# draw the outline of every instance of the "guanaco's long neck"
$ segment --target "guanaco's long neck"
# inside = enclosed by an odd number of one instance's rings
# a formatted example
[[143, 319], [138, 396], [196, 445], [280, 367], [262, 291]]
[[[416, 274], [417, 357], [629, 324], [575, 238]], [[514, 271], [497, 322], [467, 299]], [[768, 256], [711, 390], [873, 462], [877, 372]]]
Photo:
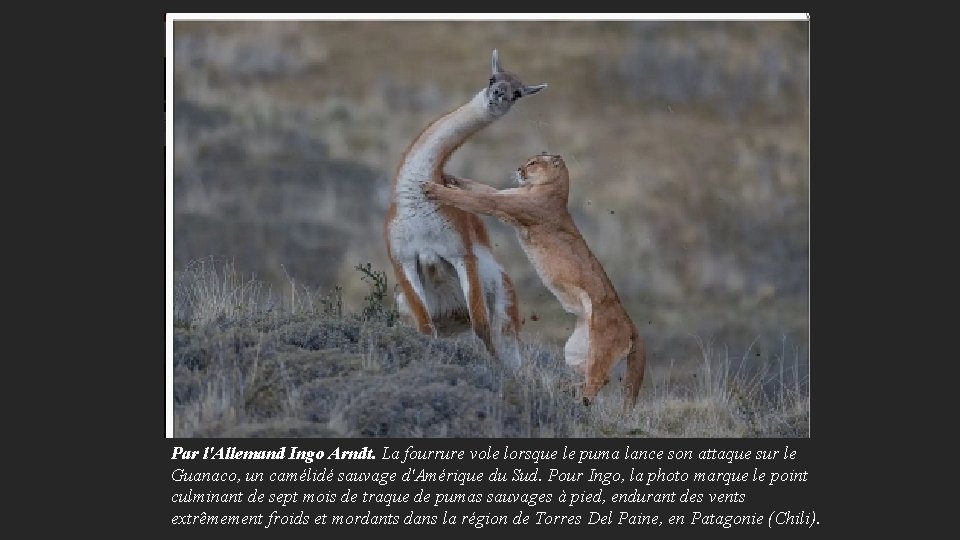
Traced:
[[471, 136], [498, 118], [487, 111], [485, 105], [485, 90], [481, 90], [470, 101], [453, 111], [441, 117], [429, 125], [410, 146], [397, 174], [397, 188], [399, 192], [414, 188], [416, 193], [420, 193], [420, 184], [439, 178], [451, 154]]

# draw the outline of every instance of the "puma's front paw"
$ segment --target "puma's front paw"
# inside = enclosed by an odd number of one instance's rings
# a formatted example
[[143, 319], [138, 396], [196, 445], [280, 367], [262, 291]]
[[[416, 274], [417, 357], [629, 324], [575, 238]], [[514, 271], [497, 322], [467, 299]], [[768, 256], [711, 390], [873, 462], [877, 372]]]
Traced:
[[458, 179], [454, 176], [447, 173], [443, 173], [442, 178], [443, 185], [449, 187], [459, 187], [459, 183]]
[[437, 190], [440, 186], [432, 182], [427, 182], [422, 185], [422, 189], [427, 199], [433, 201], [437, 201]]

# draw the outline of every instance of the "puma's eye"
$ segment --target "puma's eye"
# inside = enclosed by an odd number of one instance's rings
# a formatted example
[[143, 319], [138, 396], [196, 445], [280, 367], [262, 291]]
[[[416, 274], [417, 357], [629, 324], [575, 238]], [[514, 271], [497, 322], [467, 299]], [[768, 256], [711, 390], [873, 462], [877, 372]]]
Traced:
[[518, 99], [521, 97], [521, 93], [519, 90], [515, 90], [513, 94], [514, 99]]

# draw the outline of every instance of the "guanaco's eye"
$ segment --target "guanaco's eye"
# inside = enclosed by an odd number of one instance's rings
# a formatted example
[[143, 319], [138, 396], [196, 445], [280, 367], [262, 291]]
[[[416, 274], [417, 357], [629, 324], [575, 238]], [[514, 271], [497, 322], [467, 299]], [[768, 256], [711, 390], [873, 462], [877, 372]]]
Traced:
[[489, 82], [490, 86], [491, 85], [495, 82], [495, 77], [490, 77]]
[[513, 94], [514, 99], [518, 99], [521, 97], [521, 93], [519, 90], [515, 90]]

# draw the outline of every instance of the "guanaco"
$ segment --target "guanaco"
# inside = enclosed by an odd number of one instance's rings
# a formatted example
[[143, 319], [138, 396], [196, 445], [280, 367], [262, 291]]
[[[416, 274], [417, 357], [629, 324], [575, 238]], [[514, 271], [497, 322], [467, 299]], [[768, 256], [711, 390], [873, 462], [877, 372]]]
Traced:
[[451, 334], [462, 330], [466, 321], [493, 356], [515, 368], [520, 366], [519, 334], [520, 324], [516, 292], [511, 280], [494, 256], [486, 227], [478, 216], [452, 207], [442, 207], [426, 199], [421, 186], [425, 184], [440, 184], [448, 177], [443, 170], [451, 155], [470, 137], [506, 114], [518, 99], [537, 93], [546, 88], [546, 84], [526, 86], [515, 75], [502, 69], [496, 48], [491, 59], [492, 73], [487, 86], [474, 95], [468, 102], [430, 123], [413, 141], [403, 155], [394, 179], [391, 201], [386, 216], [384, 229], [388, 254], [401, 290], [396, 297], [399, 310], [414, 321], [419, 332], [434, 336]]
[[422, 186], [428, 199], [469, 212], [494, 216], [516, 228], [520, 243], [544, 284], [559, 301], [565, 311], [577, 317], [576, 325], [564, 348], [566, 363], [576, 367], [585, 377], [583, 400], [587, 405], [609, 381], [612, 368], [626, 356], [627, 367], [624, 379], [624, 409], [634, 408], [644, 375], [646, 361], [644, 343], [605, 271], [584, 240], [567, 208], [569, 192], [569, 172], [561, 156], [544, 154], [532, 157], [514, 173], [519, 187], [499, 190], [472, 180], [448, 177], [446, 185], [431, 184]]

